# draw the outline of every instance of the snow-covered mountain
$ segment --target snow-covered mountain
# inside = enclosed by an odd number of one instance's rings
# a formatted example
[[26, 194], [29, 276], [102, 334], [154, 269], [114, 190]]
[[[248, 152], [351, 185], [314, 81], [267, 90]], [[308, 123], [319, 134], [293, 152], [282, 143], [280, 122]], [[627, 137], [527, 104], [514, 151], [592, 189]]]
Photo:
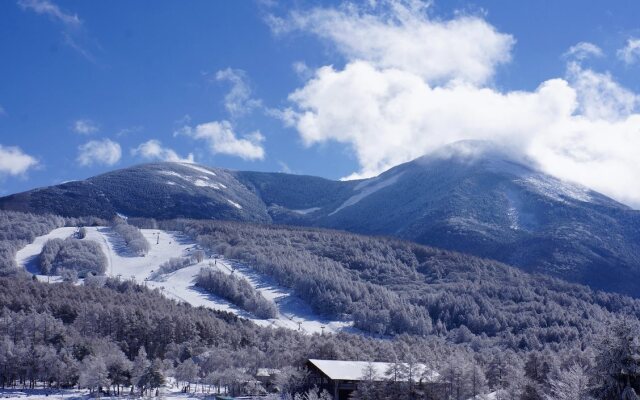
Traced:
[[181, 217], [232, 220], [326, 227], [377, 235], [392, 235], [421, 243], [501, 260], [529, 271], [551, 274], [598, 288], [640, 296], [640, 213], [603, 195], [581, 186], [561, 181], [518, 162], [486, 143], [466, 142], [446, 147], [438, 152], [395, 167], [371, 179], [344, 182], [289, 174], [232, 171], [189, 164], [169, 163], [147, 164], [112, 172], [85, 180], [21, 193], [0, 199], [0, 208], [67, 215], [96, 215], [106, 217], [118, 214], [159, 218]]

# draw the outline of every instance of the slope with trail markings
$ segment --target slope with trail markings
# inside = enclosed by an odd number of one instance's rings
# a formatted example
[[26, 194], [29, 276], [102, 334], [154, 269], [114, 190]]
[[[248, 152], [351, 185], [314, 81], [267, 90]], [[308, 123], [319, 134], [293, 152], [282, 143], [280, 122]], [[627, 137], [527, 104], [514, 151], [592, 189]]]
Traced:
[[[347, 331], [354, 331], [351, 321], [332, 321], [317, 316], [305, 302], [292, 294], [290, 290], [277, 285], [272, 279], [257, 272], [246, 264], [224, 258], [216, 254], [208, 253], [203, 261], [167, 274], [157, 275], [158, 266], [174, 257], [188, 257], [200, 247], [181, 233], [152, 229], [141, 229], [142, 233], [151, 245], [150, 251], [143, 257], [131, 254], [121, 238], [110, 227], [87, 227], [87, 234], [85, 240], [92, 240], [99, 243], [108, 260], [106, 275], [123, 279], [130, 279], [161, 291], [165, 296], [196, 306], [203, 306], [218, 310], [230, 312], [253, 321], [258, 325], [280, 327], [312, 333]], [[194, 278], [202, 268], [215, 268], [228, 274], [232, 273], [245, 279], [267, 299], [274, 301], [278, 309], [278, 314], [276, 318], [266, 320], [257, 318], [250, 313], [219, 297], [206, 292], [194, 285]], [[47, 240], [55, 238], [63, 239], [72, 236], [77, 229], [73, 227], [63, 227], [39, 237], [32, 243], [17, 252], [16, 257], [17, 263], [42, 281], [59, 282], [61, 277], [40, 275], [38, 270], [36, 260]]]

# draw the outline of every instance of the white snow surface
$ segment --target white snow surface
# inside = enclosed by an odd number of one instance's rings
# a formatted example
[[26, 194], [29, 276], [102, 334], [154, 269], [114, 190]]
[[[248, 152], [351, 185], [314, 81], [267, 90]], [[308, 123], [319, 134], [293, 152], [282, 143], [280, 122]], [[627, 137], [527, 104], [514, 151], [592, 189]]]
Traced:
[[[204, 261], [168, 274], [161, 275], [155, 280], [151, 280], [154, 271], [162, 264], [172, 258], [179, 257], [187, 257], [194, 251], [201, 248], [193, 241], [180, 233], [151, 229], [141, 229], [142, 233], [152, 246], [149, 252], [144, 258], [129, 253], [122, 239], [109, 227], [87, 227], [87, 237], [83, 240], [92, 240], [99, 243], [108, 260], [106, 275], [134, 280], [151, 288], [159, 289], [167, 297], [196, 306], [203, 306], [218, 310], [227, 311], [251, 320], [262, 326], [284, 327], [309, 333], [348, 331], [354, 331], [353, 321], [335, 321], [324, 319], [315, 314], [305, 302], [293, 294], [290, 289], [281, 287], [269, 277], [259, 273], [247, 265], [237, 261], [227, 259], [217, 254], [206, 253]], [[205, 292], [194, 285], [194, 278], [202, 268], [216, 268], [227, 273], [233, 273], [248, 280], [250, 284], [266, 298], [274, 301], [278, 309], [278, 314], [276, 318], [266, 320], [258, 318], [223, 299]], [[55, 238], [66, 238], [72, 236], [76, 230], [75, 226], [56, 229], [46, 235], [37, 237], [35, 241], [17, 252], [16, 259], [18, 265], [24, 267], [41, 281], [58, 282], [61, 277], [39, 275], [35, 261], [46, 241]]]
[[[202, 179], [195, 179], [197, 180], [193, 181], [194, 185], [200, 187], [210, 187], [217, 190], [220, 190], [220, 185], [216, 183], [209, 182]], [[207, 180], [209, 179], [207, 178], [206, 178]]]
[[291, 211], [298, 214], [304, 215], [312, 213], [321, 209], [320, 207], [312, 207], [314, 208], [291, 210]]
[[[22, 389], [8, 389], [0, 389], [0, 399], [13, 400], [88, 400], [96, 399], [86, 389], [56, 389], [52, 388]], [[182, 393], [182, 385], [178, 385], [173, 377], [169, 377], [166, 384], [159, 389], [159, 395], [156, 399], [171, 400], [189, 400], [210, 399], [214, 398], [213, 393], [209, 394], [202, 393], [202, 388], [198, 385], [198, 393]], [[134, 395], [128, 394], [128, 388], [122, 392], [121, 396], [111, 396], [102, 398], [113, 400], [134, 400], [153, 399], [157, 397], [147, 395], [144, 397], [140, 396], [138, 392]]]
[[235, 207], [239, 209], [242, 209], [242, 206], [239, 204], [229, 199], [227, 199], [228, 202]]
[[[357, 381], [367, 378], [365, 374], [367, 368], [372, 367], [375, 372], [372, 377], [374, 381], [384, 381], [388, 379], [387, 373], [394, 365], [393, 363], [383, 362], [351, 361], [310, 359], [309, 361], [330, 378], [334, 380]], [[425, 364], [418, 363], [414, 365], [415, 376], [419, 376], [428, 381], [434, 381], [440, 376], [439, 373], [431, 369]], [[408, 364], [400, 363], [401, 367], [406, 368]], [[408, 378], [399, 378], [400, 381], [406, 381]]]
[[398, 178], [403, 174], [399, 173], [395, 175], [385, 179], [380, 180], [379, 178], [362, 182], [356, 186], [355, 190], [359, 190], [359, 192], [348, 199], [341, 205], [335, 210], [329, 214], [330, 216], [337, 213], [343, 209], [347, 207], [351, 206], [359, 202], [368, 196], [380, 190], [397, 182]]
[[[216, 182], [212, 182], [211, 179], [212, 176], [216, 176], [216, 174], [203, 168], [190, 164], [180, 164], [190, 168], [200, 173], [204, 173], [206, 175], [196, 175], [198, 176], [184, 175], [179, 173], [171, 170], [163, 170], [158, 173], [165, 175], [175, 177], [188, 182], [198, 187], [209, 187], [217, 190], [221, 190], [221, 188], [227, 188], [224, 184]], [[174, 183], [167, 182], [169, 184], [174, 185], [177, 183], [173, 182]]]
[[566, 203], [567, 198], [584, 202], [589, 202], [593, 200], [589, 193], [589, 189], [579, 185], [548, 178], [543, 176], [531, 175], [520, 180], [523, 184], [540, 194], [562, 203]]
[[194, 164], [186, 163], [180, 163], [181, 165], [192, 169], [196, 171], [214, 176], [216, 176], [216, 173], [214, 172]]

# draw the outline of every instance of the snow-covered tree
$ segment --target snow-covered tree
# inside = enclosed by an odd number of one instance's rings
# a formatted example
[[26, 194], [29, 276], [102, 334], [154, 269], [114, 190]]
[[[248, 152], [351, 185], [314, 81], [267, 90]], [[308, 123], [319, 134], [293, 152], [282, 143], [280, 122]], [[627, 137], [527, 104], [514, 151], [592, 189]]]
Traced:
[[614, 399], [637, 399], [640, 395], [640, 335], [640, 327], [637, 322], [633, 322], [629, 320], [624, 320], [613, 327], [612, 332], [603, 338], [596, 359], [596, 364], [593, 370], [593, 377], [597, 386], [595, 392], [599, 398]]
[[591, 395], [591, 389], [589, 385], [589, 377], [586, 368], [578, 364], [572, 364], [569, 368], [561, 370], [556, 376], [551, 378], [549, 382], [549, 393], [544, 397], [548, 400], [590, 400], [594, 398]]
[[329, 394], [326, 390], [320, 390], [316, 387], [310, 389], [304, 393], [299, 393], [295, 395], [294, 400], [333, 400], [333, 396]]
[[134, 360], [133, 365], [131, 371], [131, 382], [134, 386], [139, 388], [142, 394], [145, 389], [145, 375], [147, 371], [151, 364], [147, 358], [147, 354], [145, 348], [141, 347], [139, 350], [138, 354]]
[[121, 386], [130, 386], [131, 384], [132, 363], [127, 358], [118, 348], [117, 350], [111, 352], [105, 356], [105, 363], [107, 367], [108, 375], [112, 385], [115, 386], [115, 392], [119, 395]]
[[189, 358], [180, 364], [175, 370], [175, 377], [177, 381], [185, 384], [183, 389], [188, 393], [191, 389], [191, 384], [197, 382], [200, 370], [197, 364], [195, 364], [191, 358]]
[[96, 392], [99, 397], [102, 388], [109, 387], [111, 383], [108, 377], [108, 371], [105, 362], [99, 357], [91, 356], [87, 356], [82, 362], [80, 370], [79, 386], [90, 389], [91, 392]]

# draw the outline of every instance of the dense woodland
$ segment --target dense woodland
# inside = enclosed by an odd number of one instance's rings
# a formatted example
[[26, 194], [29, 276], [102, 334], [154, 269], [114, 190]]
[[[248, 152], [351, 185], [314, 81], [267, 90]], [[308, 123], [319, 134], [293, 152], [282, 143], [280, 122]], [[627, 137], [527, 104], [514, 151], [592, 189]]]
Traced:
[[[258, 368], [278, 368], [276, 383], [282, 393], [308, 392], [303, 364], [307, 358], [346, 359], [414, 363], [425, 363], [439, 373], [445, 397], [458, 400], [497, 390], [499, 399], [605, 399], [634, 398], [640, 391], [640, 301], [623, 296], [597, 292], [547, 277], [529, 275], [499, 263], [394, 240], [329, 231], [220, 222], [183, 220], [160, 222], [158, 227], [186, 232], [196, 238], [202, 246], [244, 262], [291, 288], [319, 312], [354, 320], [358, 327], [375, 335], [307, 335], [284, 329], [262, 328], [233, 315], [178, 303], [132, 282], [107, 278], [87, 280], [84, 285], [38, 283], [12, 265], [14, 252], [36, 236], [62, 225], [89, 225], [92, 221], [14, 213], [0, 213], [4, 225], [0, 225], [3, 270], [9, 275], [0, 279], [0, 385], [25, 387], [39, 385], [66, 387], [77, 385], [96, 391], [114, 392], [132, 390], [151, 393], [170, 375], [189, 387], [229, 388], [233, 393], [260, 392], [262, 388], [245, 386]], [[410, 399], [421, 395], [413, 377], [407, 382], [366, 382], [356, 394], [360, 399]]]
[[107, 259], [100, 246], [97, 242], [72, 238], [65, 239], [52, 239], [47, 241], [44, 245], [42, 251], [38, 257], [38, 263], [41, 273], [45, 275], [66, 275], [71, 271], [79, 277], [84, 278], [87, 274], [100, 275], [104, 274], [107, 267]]
[[468, 343], [478, 349], [497, 346], [518, 351], [572, 348], [583, 348], [625, 315], [637, 319], [640, 315], [640, 301], [621, 295], [594, 291], [584, 286], [572, 284], [542, 275], [531, 275], [497, 262], [392, 239], [370, 237], [333, 231], [212, 221], [179, 220], [162, 222], [164, 228], [181, 230], [197, 239], [201, 245], [233, 259], [241, 260], [260, 272], [276, 279], [280, 285], [291, 288], [319, 313], [334, 317], [352, 317], [359, 328], [370, 333], [437, 335], [453, 342]]

